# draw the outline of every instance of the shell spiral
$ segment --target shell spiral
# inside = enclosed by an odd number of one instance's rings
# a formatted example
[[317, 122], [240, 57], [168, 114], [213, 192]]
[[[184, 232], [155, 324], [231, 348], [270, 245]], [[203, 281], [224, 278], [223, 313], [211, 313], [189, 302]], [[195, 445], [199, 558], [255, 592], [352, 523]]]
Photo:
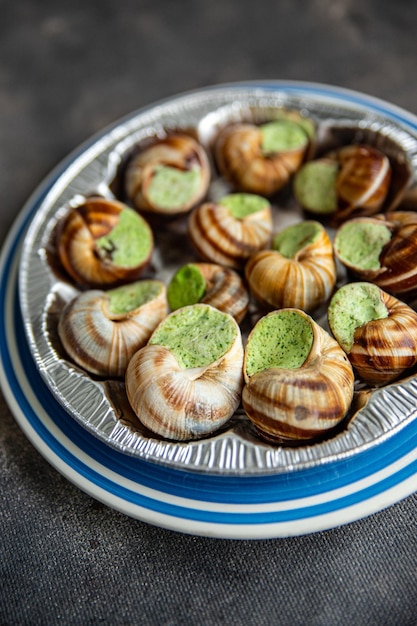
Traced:
[[378, 385], [387, 383], [396, 379], [407, 369], [414, 366], [417, 362], [417, 314], [412, 308], [395, 297], [381, 290], [381, 299], [388, 311], [388, 317], [370, 321], [356, 329], [354, 335], [354, 342], [348, 355], [354, 369], [359, 377], [365, 382]]
[[244, 317], [248, 309], [249, 303], [249, 295], [241, 277], [232, 269], [215, 264], [205, 263], [196, 263], [196, 265], [201, 272], [206, 282], [206, 292], [201, 301], [229, 314], [239, 323]]
[[[171, 134], [152, 143], [133, 157], [127, 167], [125, 177], [125, 187], [128, 198], [137, 209], [162, 214], [175, 214], [187, 212], [202, 200], [206, 194], [210, 180], [210, 165], [205, 151], [201, 145], [189, 135], [176, 133]], [[199, 182], [198, 187], [194, 194], [180, 206], [174, 209], [163, 207], [153, 201], [149, 193], [150, 185], [157, 169], [160, 166], [168, 166], [184, 172], [196, 169], [199, 173]]]
[[149, 243], [149, 248], [146, 255], [137, 263], [132, 266], [116, 264], [112, 258], [112, 250], [101, 254], [97, 250], [96, 242], [102, 237], [107, 236], [116, 226], [123, 211], [133, 211], [120, 202], [94, 197], [86, 200], [84, 204], [73, 209], [58, 223], [56, 237], [58, 254], [62, 264], [69, 276], [79, 284], [93, 288], [108, 287], [134, 280], [140, 276], [146, 268], [153, 252], [153, 234], [147, 222], [137, 214], [134, 214], [144, 232]]
[[150, 430], [162, 437], [173, 440], [193, 440], [212, 434], [230, 419], [239, 405], [243, 380], [242, 366], [243, 360], [243, 348], [240, 332], [229, 351], [221, 358], [207, 366], [188, 369], [181, 368], [176, 358], [169, 349], [158, 345], [147, 345], [137, 352], [130, 361], [126, 373], [126, 389], [129, 402], [141, 422]]
[[200, 257], [208, 261], [236, 269], [241, 268], [250, 256], [267, 246], [270, 240], [272, 231], [272, 220], [271, 209], [269, 205], [262, 209], [243, 218], [235, 218], [226, 206], [214, 203], [204, 203], [191, 213], [188, 224], [188, 230], [191, 241]]
[[266, 250], [253, 255], [246, 264], [245, 273], [251, 293], [264, 307], [271, 308], [293, 307], [311, 311], [330, 297], [336, 281], [336, 268], [331, 241], [325, 230], [321, 229], [320, 237], [297, 252], [293, 258], [288, 258], [276, 250]]
[[386, 214], [387, 225], [391, 225], [393, 232], [392, 237], [390, 242], [382, 252], [380, 259], [382, 270], [374, 280], [379, 287], [393, 294], [406, 294], [417, 290], [417, 213], [396, 211], [391, 213]]
[[336, 188], [340, 206], [336, 216], [336, 221], [343, 221], [353, 214], [374, 215], [380, 210], [386, 198], [391, 180], [391, 169], [390, 162], [387, 156], [373, 147], [364, 145], [353, 145], [341, 148], [337, 153], [336, 158], [340, 165], [340, 170], [337, 181]]
[[[417, 211], [397, 211], [378, 214], [372, 217], [360, 217], [349, 220], [337, 231], [335, 241], [335, 253], [340, 260], [357, 278], [374, 283], [384, 290], [395, 295], [413, 295], [417, 290]], [[343, 228], [356, 227], [370, 227], [384, 225], [390, 233], [390, 238], [379, 250], [378, 267], [361, 267], [359, 263], [351, 261], [342, 255], [338, 249], [338, 233], [343, 232]]]
[[287, 184], [291, 176], [300, 166], [305, 156], [306, 145], [299, 149], [284, 151], [266, 155], [262, 153], [261, 147], [262, 137], [258, 126], [247, 123], [240, 123], [228, 126], [219, 133], [215, 149], [217, 165], [222, 175], [226, 178], [240, 190], [256, 193], [266, 196], [271, 196]]
[[164, 285], [161, 284], [160, 294], [137, 309], [128, 313], [115, 315], [110, 313], [108, 307], [108, 298], [105, 292], [98, 290], [91, 290], [82, 293], [67, 304], [61, 315], [58, 326], [58, 333], [64, 348], [73, 361], [89, 372], [104, 377], [119, 378], [124, 376], [129, 361], [135, 352], [147, 342], [154, 329], [167, 316], [167, 305]]
[[315, 322], [311, 320], [314, 336], [313, 344], [310, 353], [302, 366], [296, 369], [272, 368], [257, 373], [250, 377], [245, 376], [246, 384], [243, 389], [242, 400], [245, 412], [264, 438], [276, 442], [310, 442], [322, 436], [337, 425], [345, 416], [352, 402], [354, 377], [351, 365], [346, 355], [335, 340]]

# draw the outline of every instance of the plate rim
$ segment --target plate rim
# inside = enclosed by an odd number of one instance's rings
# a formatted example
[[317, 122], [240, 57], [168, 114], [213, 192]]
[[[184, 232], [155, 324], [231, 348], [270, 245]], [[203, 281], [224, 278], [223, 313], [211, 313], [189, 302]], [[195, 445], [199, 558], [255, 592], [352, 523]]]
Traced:
[[[368, 500], [365, 508], [362, 502], [343, 507], [344, 515], [331, 513], [315, 518], [315, 522], [310, 525], [304, 520], [293, 523], [267, 523], [245, 524], [241, 522], [234, 524], [223, 524], [192, 520], [184, 529], [184, 521], [175, 517], [161, 518], [160, 514], [150, 513], [146, 508], [142, 511], [133, 511], [125, 501], [114, 501], [108, 490], [102, 493], [98, 485], [87, 484], [80, 474], [71, 466], [63, 465], [63, 458], [57, 458], [30, 422], [28, 416], [23, 413], [21, 404], [9, 384], [8, 377], [4, 364], [4, 355], [0, 350], [0, 370], [2, 374], [2, 389], [6, 399], [20, 426], [31, 441], [43, 456], [72, 482], [94, 497], [127, 514], [145, 521], [174, 530], [196, 534], [233, 538], [261, 538], [296, 535], [328, 529], [340, 524], [354, 521], [383, 508], [411, 494], [417, 488], [414, 469], [408, 477]], [[17, 218], [4, 244], [0, 258], [0, 276], [9, 291], [12, 280], [17, 281], [18, 248], [21, 243], [32, 212], [40, 197], [49, 191], [60, 171], [88, 146], [98, 140], [101, 135], [120, 124], [119, 120], [82, 144], [57, 165], [32, 194]], [[342, 88], [298, 81], [272, 81], [260, 82], [251, 81], [243, 83], [233, 83], [232, 85], [239, 88], [256, 84], [259, 88], [269, 86], [282, 89], [286, 86], [299, 89], [306, 85], [311, 89], [317, 86], [336, 93], [339, 97], [346, 93], [352, 94], [356, 98], [364, 98], [368, 103], [376, 100], [371, 96]], [[182, 473], [196, 475], [186, 470], [169, 469], [172, 474]], [[399, 108], [376, 98], [386, 109]], [[0, 325], [5, 326], [5, 315], [2, 308], [0, 315]], [[199, 92], [209, 89], [220, 89], [226, 86], [220, 85], [197, 90]], [[130, 114], [126, 119], [130, 118], [158, 103]], [[417, 459], [413, 457], [408, 467], [413, 468], [417, 465]], [[152, 463], [140, 458], [142, 464]], [[417, 454], [417, 447], [412, 454]], [[235, 480], [243, 479], [235, 476]]]

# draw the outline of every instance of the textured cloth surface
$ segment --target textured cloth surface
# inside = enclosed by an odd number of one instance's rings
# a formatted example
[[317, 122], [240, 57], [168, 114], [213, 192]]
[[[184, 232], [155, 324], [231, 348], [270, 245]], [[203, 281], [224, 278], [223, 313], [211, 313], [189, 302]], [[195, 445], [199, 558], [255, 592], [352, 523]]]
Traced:
[[[153, 527], [125, 516], [93, 500], [71, 484], [44, 460], [25, 438], [0, 395], [0, 624], [61, 624], [216, 625], [369, 625], [409, 626], [417, 624], [417, 499], [415, 495], [363, 520], [329, 531], [295, 538], [259, 541], [228, 541], [189, 536]], [[416, 58], [417, 9], [413, 0], [397, 2], [374, 0], [251, 1], [211, 0], [160, 1], [110, 0], [60, 2], [27, 0], [11, 3], [1, 2], [0, 35], [0, 243], [29, 194], [54, 165], [95, 132], [140, 107], [187, 90], [229, 81], [267, 79], [307, 80], [353, 88], [390, 101], [417, 113]]]

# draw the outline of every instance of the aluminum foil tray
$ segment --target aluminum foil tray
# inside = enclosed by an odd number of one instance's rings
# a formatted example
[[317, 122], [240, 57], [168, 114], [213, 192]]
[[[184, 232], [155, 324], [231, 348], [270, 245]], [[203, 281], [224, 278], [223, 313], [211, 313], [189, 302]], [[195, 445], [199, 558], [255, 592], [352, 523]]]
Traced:
[[[371, 134], [376, 133], [390, 144], [399, 145], [405, 154], [412, 173], [412, 186], [417, 170], [417, 135], [414, 129], [397, 121], [394, 106], [392, 116], [379, 111], [378, 102], [361, 102], [341, 90], [330, 95], [315, 86], [291, 84], [281, 88], [279, 81], [258, 86], [250, 83], [209, 88], [173, 98], [132, 114], [101, 133], [71, 155], [64, 170], [43, 200], [25, 236], [19, 276], [19, 293], [24, 327], [34, 361], [50, 391], [76, 421], [102, 441], [123, 453], [180, 469], [214, 473], [256, 475], [304, 469], [352, 456], [379, 444], [417, 417], [417, 380], [412, 371], [406, 380], [375, 391], [357, 386], [354, 403], [347, 419], [328, 439], [315, 444], [291, 447], [273, 446], [262, 441], [240, 408], [224, 429], [210, 438], [189, 443], [179, 443], [162, 440], [145, 429], [131, 411], [125, 394], [123, 382], [94, 379], [66, 359], [57, 335], [57, 324], [62, 306], [78, 292], [59, 272], [53, 242], [54, 229], [58, 220], [87, 195], [98, 194], [112, 198], [118, 167], [136, 143], [167, 128], [193, 129], [201, 143], [209, 149], [212, 139], [223, 124], [243, 119], [263, 119], [278, 109], [295, 109], [315, 120], [318, 126], [317, 142], [324, 144], [332, 138], [335, 130], [349, 127]], [[197, 260], [186, 240], [186, 216], [154, 228], [156, 251], [148, 275], [167, 282], [181, 264]], [[277, 229], [302, 219], [301, 213], [288, 193], [275, 217]], [[210, 198], [215, 199], [227, 192], [227, 185], [220, 178], [213, 178], [209, 193]], [[244, 339], [259, 312], [254, 303], [242, 328]], [[326, 328], [326, 315], [323, 309], [314, 318]], [[339, 267], [339, 285], [347, 279]]]

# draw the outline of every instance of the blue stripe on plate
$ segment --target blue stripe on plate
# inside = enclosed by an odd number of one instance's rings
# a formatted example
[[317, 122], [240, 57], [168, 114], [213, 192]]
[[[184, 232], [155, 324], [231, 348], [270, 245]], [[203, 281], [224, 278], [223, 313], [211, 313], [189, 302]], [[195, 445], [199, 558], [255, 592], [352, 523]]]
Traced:
[[[331, 490], [350, 485], [361, 478], [365, 478], [397, 461], [414, 449], [417, 432], [417, 421], [412, 422], [387, 441], [368, 451], [357, 455], [353, 458], [328, 464], [322, 467], [275, 475], [234, 477], [202, 474], [169, 468], [126, 455], [111, 448], [89, 433], [71, 418], [51, 394], [36, 369], [21, 326], [21, 316], [16, 296], [14, 316], [19, 353], [33, 391], [58, 429], [86, 454], [106, 468], [141, 485], [168, 494], [190, 499], [199, 502], [242, 504], [287, 503], [291, 507], [291, 500], [325, 493]], [[417, 471], [417, 460], [373, 485], [327, 502], [292, 510], [246, 513], [218, 512], [181, 507], [135, 493], [93, 470], [65, 447], [48, 429], [29, 404], [21, 385], [14, 371], [6, 338], [5, 304], [6, 290], [15, 253], [15, 247], [23, 236], [24, 230], [48, 191], [66, 168], [77, 157], [75, 153], [62, 164], [26, 210], [3, 264], [4, 270], [0, 286], [0, 352], [10, 387], [27, 420], [50, 449], [70, 467], [93, 484], [126, 501], [150, 510], [181, 518], [231, 524], [261, 524], [289, 521], [325, 514], [362, 502], [391, 488], [410, 477]], [[325, 88], [281, 83], [252, 85], [267, 89], [317, 93], [368, 106], [402, 122], [410, 123], [392, 110], [358, 95]], [[77, 153], [81, 153], [89, 146], [85, 145]]]

